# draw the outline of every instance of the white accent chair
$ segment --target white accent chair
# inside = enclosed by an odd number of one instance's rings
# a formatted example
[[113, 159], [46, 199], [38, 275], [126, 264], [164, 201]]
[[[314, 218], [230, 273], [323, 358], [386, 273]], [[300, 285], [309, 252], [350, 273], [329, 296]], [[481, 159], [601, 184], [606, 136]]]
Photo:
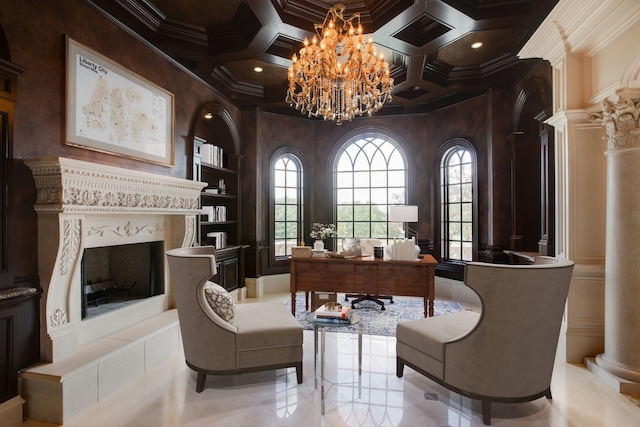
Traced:
[[202, 392], [207, 375], [235, 374], [292, 367], [296, 368], [297, 382], [302, 384], [303, 336], [302, 327], [283, 303], [248, 303], [235, 305], [234, 319], [230, 322], [225, 321], [211, 307], [207, 301], [204, 289], [210, 278], [216, 274], [215, 248], [210, 246], [173, 249], [166, 252], [170, 271], [170, 277], [177, 308], [186, 364], [197, 373], [196, 392]]
[[537, 257], [533, 265], [506, 265], [472, 262], [466, 265], [464, 283], [479, 295], [482, 305], [481, 313], [465, 311], [397, 324], [397, 376], [402, 378], [405, 365], [458, 394], [482, 401], [482, 417], [485, 424], [491, 424], [491, 402], [515, 403], [534, 400], [544, 396], [551, 400], [550, 385], [563, 313], [570, 283], [574, 262], [561, 258]]

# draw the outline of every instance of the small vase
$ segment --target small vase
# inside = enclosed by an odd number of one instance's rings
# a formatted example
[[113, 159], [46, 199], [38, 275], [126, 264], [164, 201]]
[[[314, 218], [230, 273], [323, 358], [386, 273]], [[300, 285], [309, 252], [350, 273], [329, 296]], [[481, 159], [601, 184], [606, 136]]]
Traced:
[[324, 246], [324, 242], [321, 240], [315, 240], [314, 243], [314, 251], [322, 251], [325, 249]]

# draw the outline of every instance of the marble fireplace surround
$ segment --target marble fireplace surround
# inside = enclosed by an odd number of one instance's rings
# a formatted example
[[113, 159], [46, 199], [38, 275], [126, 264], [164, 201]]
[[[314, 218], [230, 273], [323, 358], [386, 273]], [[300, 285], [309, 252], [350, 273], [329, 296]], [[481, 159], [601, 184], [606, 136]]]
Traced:
[[44, 292], [41, 313], [41, 353], [43, 361], [55, 362], [72, 354], [84, 346], [165, 311], [173, 306], [166, 264], [164, 270], [165, 293], [139, 302], [131, 307], [83, 321], [81, 317], [81, 261], [84, 249], [89, 248], [157, 241], [164, 241], [164, 250], [184, 246], [191, 246], [194, 240], [196, 217], [199, 211], [199, 195], [204, 183], [66, 158], [25, 159], [25, 164], [31, 169], [37, 189], [38, 239], [39, 278]]

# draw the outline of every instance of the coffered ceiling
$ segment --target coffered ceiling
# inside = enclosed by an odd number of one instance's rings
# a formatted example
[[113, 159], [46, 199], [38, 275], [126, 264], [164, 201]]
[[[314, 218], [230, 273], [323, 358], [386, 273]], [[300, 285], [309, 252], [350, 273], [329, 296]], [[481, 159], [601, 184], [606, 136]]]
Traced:
[[[393, 98], [378, 114], [401, 114], [431, 111], [478, 95], [490, 88], [509, 87], [532, 67], [536, 60], [520, 60], [517, 53], [559, 0], [342, 0], [346, 17], [360, 12], [365, 34], [371, 34], [378, 49], [384, 52], [395, 82]], [[297, 115], [301, 114], [286, 104], [287, 71], [292, 55], [298, 51], [305, 37], [311, 38], [314, 33], [314, 23], [322, 23], [329, 8], [340, 1], [332, 0], [85, 0], [110, 18], [167, 54], [242, 108], [258, 107], [266, 111]], [[471, 44], [478, 41], [483, 43], [482, 48], [472, 49]], [[261, 73], [253, 71], [257, 65], [265, 70]]]

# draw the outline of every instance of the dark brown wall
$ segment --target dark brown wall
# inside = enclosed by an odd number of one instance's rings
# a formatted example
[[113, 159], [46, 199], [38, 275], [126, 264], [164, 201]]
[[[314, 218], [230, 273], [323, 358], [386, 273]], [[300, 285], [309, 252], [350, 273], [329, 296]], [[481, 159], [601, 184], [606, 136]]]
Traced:
[[[194, 117], [204, 102], [217, 102], [227, 109], [236, 122], [240, 122], [240, 111], [207, 87], [111, 22], [81, 0], [48, 1], [38, 0], [0, 0], [0, 23], [5, 31], [13, 62], [27, 69], [18, 79], [18, 99], [15, 106], [13, 193], [13, 202], [15, 222], [15, 238], [13, 252], [15, 276], [37, 274], [37, 222], [33, 207], [35, 200], [35, 187], [29, 170], [22, 163], [21, 158], [66, 157], [185, 178], [191, 162], [191, 137]], [[174, 94], [175, 98], [175, 167], [167, 167], [87, 150], [65, 145], [65, 35]]]
[[[422, 239], [434, 237], [434, 192], [439, 169], [436, 156], [443, 144], [455, 138], [465, 139], [476, 149], [478, 168], [479, 236], [480, 246], [497, 245], [507, 248], [509, 243], [511, 206], [510, 169], [511, 154], [508, 137], [511, 132], [512, 90], [489, 91], [489, 93], [471, 100], [433, 113], [394, 117], [377, 116], [356, 119], [338, 126], [334, 122], [310, 121], [303, 117], [293, 118], [258, 112], [251, 113], [258, 128], [255, 141], [257, 161], [252, 167], [259, 178], [255, 185], [256, 198], [255, 213], [246, 210], [251, 219], [243, 218], [246, 243], [259, 242], [267, 246], [269, 239], [269, 180], [270, 160], [277, 149], [288, 145], [302, 151], [307, 191], [305, 206], [308, 215], [306, 223], [332, 221], [331, 153], [353, 136], [366, 131], [382, 131], [406, 148], [413, 191], [409, 196], [409, 202], [419, 205], [418, 231]], [[489, 191], [490, 179], [488, 172], [489, 155], [495, 164], [492, 179], [493, 192]], [[255, 191], [247, 185], [244, 190], [249, 194]], [[495, 224], [490, 221], [505, 221], [505, 224]], [[489, 214], [493, 208], [494, 216]]]

